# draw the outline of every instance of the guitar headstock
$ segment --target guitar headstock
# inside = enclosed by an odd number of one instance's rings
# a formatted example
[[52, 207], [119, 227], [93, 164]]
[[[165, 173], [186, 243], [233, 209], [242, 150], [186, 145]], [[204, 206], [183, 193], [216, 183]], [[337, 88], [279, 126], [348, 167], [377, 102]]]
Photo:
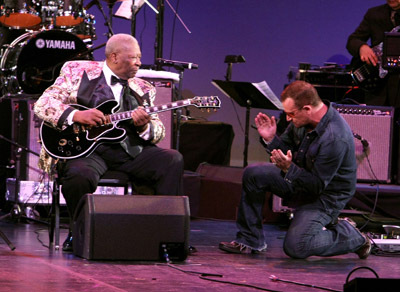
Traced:
[[221, 104], [221, 102], [218, 96], [197, 96], [191, 99], [191, 104], [199, 108], [213, 108], [215, 109], [220, 108]]

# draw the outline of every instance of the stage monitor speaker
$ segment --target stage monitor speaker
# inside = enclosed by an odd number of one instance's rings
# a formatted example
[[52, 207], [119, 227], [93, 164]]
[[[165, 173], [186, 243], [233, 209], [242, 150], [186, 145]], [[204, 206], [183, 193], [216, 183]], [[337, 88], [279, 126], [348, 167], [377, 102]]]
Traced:
[[397, 290], [400, 284], [400, 279], [392, 278], [356, 278], [344, 284], [344, 288], [343, 292], [367, 292], [388, 291], [393, 291]]
[[349, 125], [355, 137], [355, 141], [357, 162], [357, 181], [378, 181], [386, 183], [390, 183], [392, 179], [392, 150], [393, 132], [394, 108], [390, 107], [347, 105], [336, 104], [334, 106]]
[[138, 260], [161, 261], [166, 260], [165, 254], [168, 254], [170, 260], [184, 261], [188, 253], [188, 245], [190, 225], [189, 199], [185, 196], [150, 196], [136, 195], [132, 196], [104, 195], [96, 195], [88, 194], [82, 198], [75, 213], [73, 224], [73, 236], [74, 240], [73, 251], [75, 255], [91, 260]]
[[[173, 100], [173, 95], [174, 81], [170, 79], [153, 78], [143, 77], [139, 77], [153, 84], [156, 88], [156, 94], [155, 105], [160, 105], [172, 102]], [[173, 130], [173, 111], [169, 110], [162, 112], [158, 113], [159, 118], [160, 118], [164, 125], [166, 133], [165, 137], [162, 141], [157, 144], [160, 148], [171, 149], [172, 147], [174, 131]]]

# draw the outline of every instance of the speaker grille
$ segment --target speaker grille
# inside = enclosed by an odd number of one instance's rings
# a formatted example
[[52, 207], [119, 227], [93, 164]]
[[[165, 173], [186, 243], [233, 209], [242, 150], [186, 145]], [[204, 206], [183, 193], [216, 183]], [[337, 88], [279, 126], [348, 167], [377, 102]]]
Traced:
[[[162, 79], [156, 78], [140, 77], [150, 83], [156, 87], [156, 92], [155, 105], [160, 105], [172, 102], [173, 96], [173, 91], [174, 81], [170, 79]], [[159, 147], [168, 149], [172, 148], [173, 134], [173, 111], [165, 111], [157, 114], [163, 123], [165, 128], [166, 134], [164, 139], [157, 144]]]
[[[355, 136], [356, 155], [358, 164], [357, 171], [357, 179], [360, 181], [377, 181], [391, 183], [392, 151], [393, 123], [394, 108], [390, 107], [367, 106], [351, 105], [336, 105], [334, 106], [349, 125]], [[367, 152], [363, 151], [365, 146], [361, 143], [362, 139], [368, 142]]]

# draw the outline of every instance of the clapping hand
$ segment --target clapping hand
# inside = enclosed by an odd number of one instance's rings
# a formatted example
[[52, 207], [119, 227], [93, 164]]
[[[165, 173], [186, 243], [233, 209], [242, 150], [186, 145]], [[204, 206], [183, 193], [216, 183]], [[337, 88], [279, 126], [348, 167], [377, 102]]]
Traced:
[[277, 129], [275, 117], [273, 115], [270, 119], [267, 115], [263, 113], [259, 113], [255, 118], [255, 122], [258, 132], [263, 139], [267, 142], [271, 142], [274, 137], [276, 133]]

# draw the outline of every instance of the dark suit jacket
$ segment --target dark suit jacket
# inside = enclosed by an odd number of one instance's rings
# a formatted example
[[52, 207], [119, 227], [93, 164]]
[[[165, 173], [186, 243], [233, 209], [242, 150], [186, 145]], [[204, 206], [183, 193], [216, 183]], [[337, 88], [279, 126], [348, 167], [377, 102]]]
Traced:
[[[391, 18], [392, 9], [386, 4], [374, 7], [373, 7], [368, 10], [364, 16], [363, 20], [353, 33], [349, 36], [346, 47], [350, 54], [355, 57], [356, 62], [351, 62], [355, 64], [359, 63], [359, 51], [360, 47], [370, 41], [370, 46], [375, 47], [384, 41], [384, 33], [392, 31], [395, 26], [392, 21]], [[396, 72], [390, 72], [383, 81], [381, 86], [374, 91], [370, 92], [365, 92], [364, 102], [369, 105], [387, 106], [400, 107], [400, 74]], [[358, 68], [357, 64], [355, 67]]]
[[371, 47], [375, 46], [384, 41], [384, 32], [388, 32], [392, 30], [394, 26], [391, 20], [391, 8], [386, 4], [378, 6], [369, 9], [365, 15], [362, 21], [355, 31], [349, 36], [346, 47], [350, 54], [354, 56], [359, 56], [359, 48], [369, 40], [371, 41]]

